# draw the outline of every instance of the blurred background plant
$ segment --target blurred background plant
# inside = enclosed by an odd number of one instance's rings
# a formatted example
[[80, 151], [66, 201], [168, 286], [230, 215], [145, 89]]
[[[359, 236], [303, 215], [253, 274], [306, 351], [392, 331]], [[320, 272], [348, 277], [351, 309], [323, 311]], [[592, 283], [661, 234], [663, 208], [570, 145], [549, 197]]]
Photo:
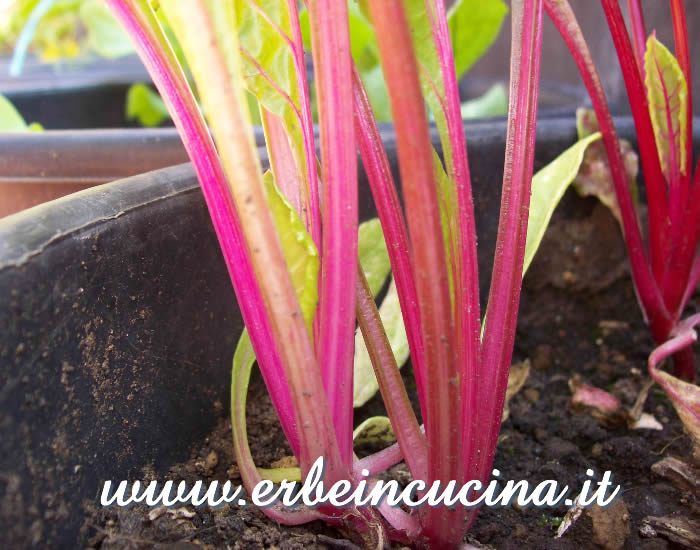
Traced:
[[13, 53], [16, 61], [12, 68], [21, 70], [21, 66], [28, 51], [30, 51], [43, 61], [57, 64], [88, 59], [96, 56], [111, 59], [135, 53], [129, 39], [117, 24], [101, 0], [6, 0], [0, 4], [0, 51], [6, 54]]
[[[128, 39], [101, 0], [0, 0], [0, 52], [13, 57], [8, 70], [12, 77], [20, 76], [27, 55], [32, 54], [42, 61], [53, 64], [59, 69], [76, 66], [96, 58], [113, 59], [133, 54], [134, 50]], [[455, 54], [455, 68], [459, 79], [480, 59], [498, 37], [509, 8], [503, 0], [459, 0], [451, 5], [448, 14], [450, 34]], [[349, 0], [350, 12], [350, 31], [353, 42], [352, 54], [368, 92], [372, 107], [379, 121], [391, 121], [388, 97], [380, 65], [376, 40], [373, 28], [355, 0]], [[167, 111], [159, 97], [149, 86], [137, 82], [127, 92], [125, 110], [128, 120], [135, 120], [144, 126], [158, 126], [168, 119]], [[502, 82], [495, 82], [478, 97], [465, 101], [463, 108], [464, 118], [478, 118], [505, 115], [507, 108], [507, 91]], [[302, 12], [305, 47], [309, 49], [308, 14]], [[175, 42], [165, 22], [161, 21], [174, 44]]]

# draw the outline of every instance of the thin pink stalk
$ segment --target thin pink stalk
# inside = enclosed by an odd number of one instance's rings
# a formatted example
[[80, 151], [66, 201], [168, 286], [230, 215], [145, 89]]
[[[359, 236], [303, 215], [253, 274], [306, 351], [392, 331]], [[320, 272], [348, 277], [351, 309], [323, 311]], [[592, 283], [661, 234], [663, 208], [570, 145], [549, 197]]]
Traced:
[[404, 460], [403, 454], [397, 442], [389, 447], [354, 462], [353, 467], [353, 471], [357, 476], [364, 469], [368, 470], [369, 475], [375, 475], [384, 472], [395, 465]]
[[356, 283], [358, 206], [357, 167], [353, 120], [352, 64], [348, 23], [347, 4], [345, 0], [311, 0], [309, 9], [318, 105], [321, 145], [323, 225], [321, 256], [320, 308], [319, 337], [317, 341], [317, 353], [334, 426], [339, 438], [339, 448], [342, 460], [349, 465], [352, 458], [352, 401], [355, 312], [355, 295], [347, 289], [355, 289]]
[[683, 73], [688, 86], [687, 105], [686, 143], [688, 148], [687, 163], [685, 167], [684, 196], [683, 204], [685, 204], [691, 175], [692, 161], [692, 130], [693, 126], [692, 75], [689, 51], [688, 34], [685, 10], [683, 0], [670, 0], [674, 32], [676, 58]]
[[240, 223], [215, 147], [186, 78], [172, 51], [165, 50], [162, 35], [155, 18], [138, 2], [119, 0], [107, 0], [107, 4], [130, 36], [140, 57], [168, 108], [197, 174], [236, 294], [243, 318], [249, 332], [269, 392], [287, 438], [295, 454], [300, 447], [290, 395], [281, 361], [243, 237]]
[[[422, 407], [425, 400], [427, 374], [420, 330], [420, 316], [413, 272], [410, 247], [406, 223], [385, 149], [365, 90], [355, 66], [353, 72], [353, 92], [355, 119], [355, 135], [384, 234], [406, 329], [412, 364], [415, 373], [418, 396]], [[427, 411], [422, 409], [423, 419]]]
[[357, 299], [357, 319], [364, 338], [391, 424], [410, 471], [415, 479], [425, 479], [427, 475], [427, 447], [424, 435], [421, 431], [409, 399], [388, 339], [380, 318], [374, 298], [370, 290], [362, 269], [358, 263]]
[[[650, 354], [648, 362], [650, 371], [657, 382], [659, 381], [658, 377], [654, 376], [654, 372], [662, 361], [672, 355], [674, 355], [685, 349], [697, 340], [697, 335], [693, 329], [695, 325], [700, 324], [700, 313], [691, 316], [683, 321], [674, 329], [670, 335], [670, 339], [658, 347]], [[674, 392], [672, 387], [666, 384], [663, 384], [664, 389], [668, 392], [675, 405], [679, 404], [684, 405], [686, 400], [679, 394]], [[700, 419], [700, 407], [696, 407], [695, 411], [691, 411], [696, 417]]]
[[[619, 147], [619, 141], [601, 82], [585, 40], [572, 9], [567, 0], [545, 0], [545, 9], [562, 36], [576, 63], [592, 102], [602, 134], [622, 219], [623, 230], [634, 283], [640, 300], [640, 304], [656, 340], [664, 341], [672, 326], [671, 318], [665, 306], [647, 258]], [[653, 134], [647, 134], [653, 142]], [[665, 191], [662, 199], [666, 201]], [[653, 154], [658, 158], [654, 149]]]
[[[480, 347], [481, 320], [479, 296], [479, 281], [474, 210], [466, 140], [461, 114], [461, 106], [445, 6], [443, 0], [425, 0], [436, 10], [431, 20], [440, 63], [446, 101], [445, 112], [451, 149], [447, 165], [452, 168], [451, 179], [455, 183], [458, 207], [459, 248], [455, 255], [456, 270], [454, 279], [455, 297], [455, 319], [456, 341], [461, 372], [462, 418], [472, 420], [463, 422], [462, 442], [465, 447], [464, 456], [473, 456], [476, 412], [477, 408], [478, 374]], [[428, 5], [428, 13], [433, 12]]]
[[506, 141], [506, 156], [499, 227], [497, 238], [496, 251], [482, 346], [479, 395], [481, 396], [478, 421], [477, 479], [485, 481], [493, 461], [505, 397], [505, 393], [512, 356], [520, 295], [527, 228], [531, 183], [533, 170], [542, 29], [542, 0], [525, 0], [512, 3], [512, 34], [508, 129]]
[[[245, 94], [239, 84], [241, 77], [239, 52], [232, 9], [226, 0], [212, 0], [204, 4], [195, 0], [183, 0], [178, 3], [161, 3], [187, 57], [204, 106], [213, 115], [209, 118], [232, 196], [234, 200], [264, 303], [269, 315], [273, 335], [276, 341], [290, 390], [300, 441], [298, 457], [302, 475], [306, 475], [317, 457], [325, 457], [325, 479], [332, 483], [348, 475], [348, 465], [342, 461], [318, 365], [313, 348], [267, 202], [259, 161], [252, 137]], [[187, 32], [190, 26], [197, 28], [197, 35]]]
[[392, 528], [401, 533], [407, 542], [411, 542], [415, 543], [421, 536], [421, 527], [415, 516], [408, 513], [398, 507], [390, 506], [384, 498], [377, 508], [382, 516]]
[[621, 66], [638, 138], [641, 160], [648, 200], [649, 216], [649, 237], [652, 271], [658, 285], [662, 285], [670, 253], [668, 201], [666, 194], [666, 184], [658, 156], [653, 129], [648, 108], [648, 102], [640, 71], [637, 65], [618, 0], [601, 0]]
[[307, 189], [309, 216], [309, 232], [317, 248], [321, 248], [321, 220], [316, 155], [316, 150], [310, 99], [306, 70], [302, 35], [299, 20], [297, 0], [286, 0], [290, 14], [292, 33], [293, 46], [292, 50], [295, 63], [297, 86], [300, 92], [301, 104], [301, 121], [306, 153]]
[[[455, 480], [459, 483], [463, 476], [462, 447], [460, 437], [462, 432], [460, 411], [459, 376], [454, 347], [454, 325], [452, 320], [447, 268], [427, 119], [420, 87], [417, 64], [406, 17], [400, 2], [370, 2], [369, 7], [372, 21], [376, 31], [382, 65], [388, 86], [396, 132], [402, 185], [410, 234], [425, 356], [432, 362], [430, 388], [425, 397], [427, 404], [426, 434], [429, 442], [428, 480]], [[429, 540], [445, 545], [457, 543], [462, 537], [464, 510], [458, 507], [453, 512], [431, 508], [425, 510], [424, 533]]]
[[630, 18], [635, 56], [639, 71], [644, 79], [644, 54], [646, 46], [646, 39], [647, 35], [643, 12], [640, 0], [627, 0], [628, 11]]

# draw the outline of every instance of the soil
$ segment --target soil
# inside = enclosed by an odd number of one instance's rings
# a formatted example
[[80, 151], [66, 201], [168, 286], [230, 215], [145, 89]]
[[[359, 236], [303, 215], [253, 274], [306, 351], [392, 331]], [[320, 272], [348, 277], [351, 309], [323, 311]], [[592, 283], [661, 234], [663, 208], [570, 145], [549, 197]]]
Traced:
[[[698, 494], [652, 472], [651, 466], [668, 456], [692, 463], [690, 443], [670, 402], [656, 386], [650, 391], [644, 410], [661, 423], [663, 430], [603, 427], [588, 414], [574, 414], [568, 406], [571, 395], [569, 380], [577, 373], [585, 383], [610, 391], [630, 408], [647, 380], [646, 361], [653, 345], [638, 306], [628, 272], [624, 247], [617, 224], [607, 210], [591, 201], [575, 218], [556, 217], [524, 282], [514, 361], [531, 360], [532, 368], [522, 390], [511, 399], [509, 416], [503, 425], [495, 464], [504, 479], [528, 480], [532, 485], [549, 478], [579, 489], [589, 467], [596, 472], [613, 471], [615, 484], [622, 485], [622, 498], [613, 507], [584, 513], [560, 539], [554, 536], [568, 508], [545, 509], [512, 507], [482, 510], [467, 539], [472, 545], [501, 549], [658, 549], [683, 547], [663, 530], [650, 527], [644, 518], [669, 516], [697, 521], [700, 514]], [[254, 507], [151, 509], [139, 505], [128, 509], [104, 508], [90, 504], [82, 531], [84, 546], [102, 550], [160, 548], [281, 548], [356, 548], [339, 532], [319, 522], [292, 528], [275, 524]], [[164, 479], [184, 480], [191, 484], [197, 479], [241, 482], [233, 457], [230, 421], [227, 406], [220, 405], [221, 419], [209, 437], [193, 445], [190, 460], [174, 467]], [[291, 455], [260, 378], [255, 377], [251, 386], [248, 408], [248, 432], [256, 464], [267, 467]], [[377, 397], [355, 413], [357, 422], [384, 411]], [[403, 483], [409, 475], [401, 464], [389, 473]], [[699, 311], [700, 298], [696, 293], [688, 310]], [[410, 390], [415, 387], [408, 367], [403, 374]], [[142, 480], [153, 479], [152, 469], [145, 465]]]

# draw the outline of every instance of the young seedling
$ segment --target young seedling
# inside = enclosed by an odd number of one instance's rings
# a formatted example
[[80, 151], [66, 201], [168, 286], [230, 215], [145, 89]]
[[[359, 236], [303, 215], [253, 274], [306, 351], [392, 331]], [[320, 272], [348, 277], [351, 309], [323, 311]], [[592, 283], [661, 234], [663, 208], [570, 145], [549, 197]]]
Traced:
[[659, 357], [669, 355], [655, 352], [650, 359], [651, 376], [661, 383], [669, 394], [696, 443], [700, 443], [700, 389], [692, 384], [696, 375], [691, 338], [679, 338], [679, 334], [688, 335], [692, 322], [680, 320], [689, 299], [700, 281], [700, 163], [693, 172], [691, 70], [685, 12], [682, 0], [669, 0], [674, 30], [676, 58], [657, 40], [655, 33], [647, 34], [640, 0], [629, 0], [632, 41], [629, 36], [618, 0], [601, 0], [622, 70], [636, 130], [648, 204], [648, 246], [644, 243], [635, 204], [625, 173], [617, 135], [601, 82], [574, 13], [567, 0], [545, 0], [545, 9], [559, 30], [575, 60], [591, 98], [606, 149], [637, 296], [655, 342], [665, 350], [672, 350], [675, 376], [659, 377], [665, 373], [655, 368]]
[[[513, 347], [526, 244], [533, 160], [541, 38], [542, 0], [514, 0], [509, 111], [501, 212], [488, 309], [483, 328], [479, 301], [474, 216], [467, 152], [446, 12], [442, 0], [362, 1], [359, 6], [373, 25], [396, 132], [405, 214], [401, 205], [364, 87], [352, 62], [347, 0], [308, 0], [308, 9], [319, 125], [320, 164], [316, 152], [297, 0], [266, 0], [106, 0], [133, 40], [181, 133], [202, 187], [247, 327], [235, 353], [232, 385], [232, 415], [237, 463], [249, 491], [266, 476], [275, 480], [307, 475], [318, 457], [324, 457], [324, 484], [346, 480], [351, 489], [359, 485], [365, 468], [372, 476], [405, 459], [413, 478], [431, 485], [487, 480], [494, 457]], [[365, 546], [395, 540], [419, 546], [447, 549], [459, 544], [477, 514], [473, 508], [437, 506], [410, 510], [381, 503], [374, 507], [265, 508], [265, 514], [285, 524], [295, 524], [319, 518], [347, 529]], [[417, 382], [424, 430], [415, 417], [363, 272], [358, 265], [357, 147], [360, 151], [386, 238]], [[362, 330], [398, 444], [358, 461], [352, 449], [354, 331], [356, 320]], [[245, 433], [245, 401], [251, 367], [256, 359], [301, 471], [273, 472], [256, 469]], [[153, 10], [162, 10], [185, 56], [212, 133], [212, 139], [186, 79]], [[252, 137], [246, 91], [258, 102], [268, 147], [270, 171], [262, 172]], [[445, 164], [434, 152], [429, 136], [426, 102], [439, 130]]]

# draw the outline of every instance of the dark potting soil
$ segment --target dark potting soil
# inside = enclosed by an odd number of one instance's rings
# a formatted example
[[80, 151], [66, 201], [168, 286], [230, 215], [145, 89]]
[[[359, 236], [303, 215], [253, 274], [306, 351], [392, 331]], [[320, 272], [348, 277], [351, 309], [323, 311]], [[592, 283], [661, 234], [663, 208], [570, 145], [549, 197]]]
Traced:
[[[501, 549], [646, 549], [683, 548], [678, 539], [646, 517], [685, 518], [690, 536], [700, 537], [700, 507], [696, 490], [684, 488], [653, 472], [651, 467], [665, 457], [675, 457], [692, 464], [690, 443], [670, 402], [658, 387], [651, 388], [644, 410], [662, 423], [663, 430], [604, 427], [587, 414], [573, 414], [568, 406], [571, 393], [568, 382], [576, 373], [587, 383], [612, 392], [629, 408], [648, 379], [645, 363], [653, 345], [638, 306], [628, 274], [625, 251], [616, 222], [606, 209], [591, 201], [588, 210], [572, 220], [556, 217], [524, 282], [514, 361], [529, 359], [533, 366], [523, 388], [511, 399], [509, 417], [503, 424], [495, 465], [505, 480], [528, 480], [532, 485], [551, 478], [574, 489], [574, 496], [582, 485], [588, 467], [599, 473], [610, 469], [623, 495], [611, 508], [587, 510], [559, 540], [554, 535], [568, 508], [544, 509], [511, 507], [482, 510], [467, 540], [473, 545]], [[299, 527], [280, 526], [253, 507], [227, 505], [215, 510], [206, 508], [154, 509], [143, 506], [103, 509], [93, 502], [88, 507], [82, 532], [85, 546], [102, 550], [156, 548], [281, 548], [356, 548], [344, 534], [319, 522]], [[194, 444], [189, 462], [175, 466], [165, 479], [184, 480], [190, 485], [199, 479], [241, 482], [233, 456], [231, 429], [227, 406], [220, 404], [221, 420], [209, 437]], [[260, 466], [289, 465], [290, 452], [259, 376], [252, 383], [248, 403], [248, 435], [256, 462]], [[377, 397], [356, 412], [357, 421], [383, 412], [381, 400]], [[408, 481], [408, 471], [400, 464], [389, 473], [400, 482]], [[154, 479], [152, 466], [144, 465], [142, 480]], [[700, 297], [696, 293], [688, 310], [700, 310]], [[403, 374], [410, 390], [414, 383], [408, 367]]]

